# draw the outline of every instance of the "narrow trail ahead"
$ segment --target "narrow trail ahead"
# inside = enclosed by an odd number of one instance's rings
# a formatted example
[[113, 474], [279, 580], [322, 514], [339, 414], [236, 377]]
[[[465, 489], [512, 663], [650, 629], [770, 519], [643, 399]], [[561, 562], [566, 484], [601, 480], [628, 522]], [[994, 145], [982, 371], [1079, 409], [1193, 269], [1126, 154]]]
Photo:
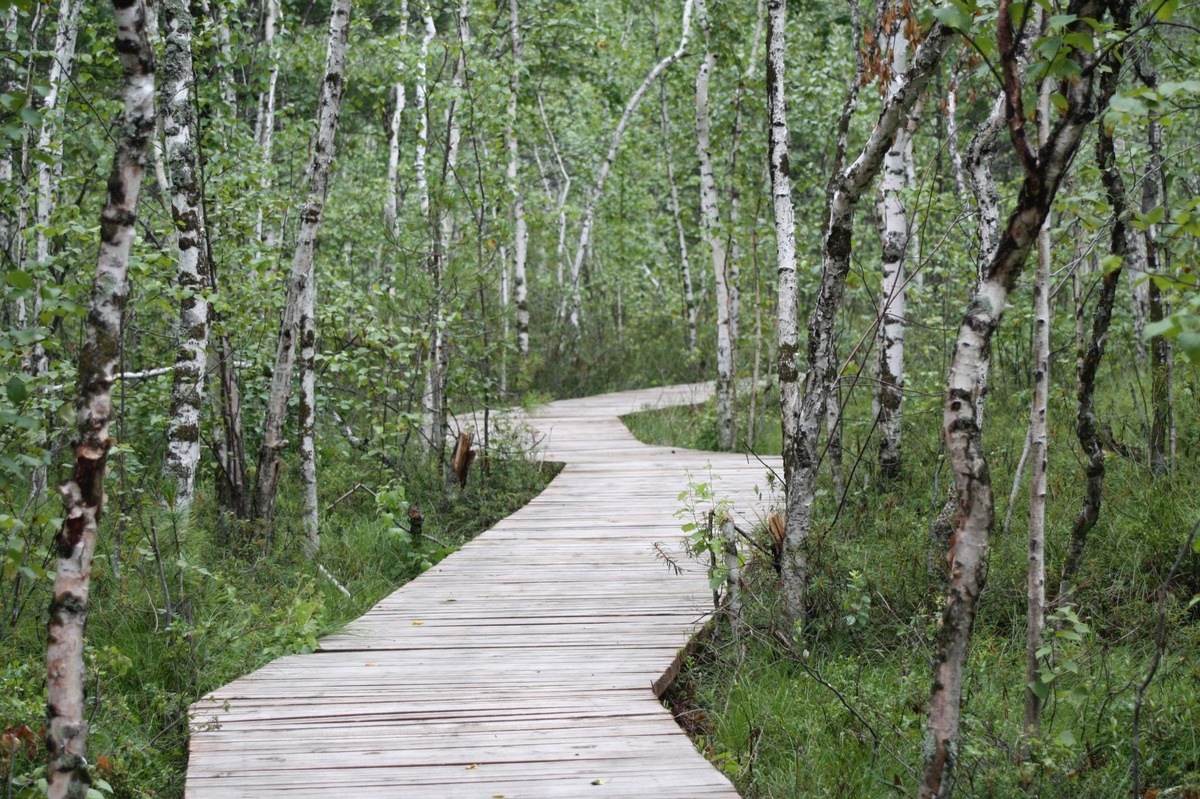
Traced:
[[679, 654], [712, 607], [703, 567], [678, 558], [690, 568], [675, 576], [654, 554], [656, 541], [678, 555], [681, 521], [674, 517], [690, 471], [699, 481], [716, 474], [716, 495], [732, 498], [737, 515], [753, 520], [762, 507], [753, 486], [766, 487], [766, 468], [748, 457], [642, 445], [617, 418], [640, 409], [700, 402], [712, 388], [704, 384], [633, 391], [551, 403], [528, 419], [540, 440], [539, 455], [567, 465], [541, 495], [321, 644], [316, 653], [282, 658], [212, 693], [193, 707], [191, 751], [186, 790], [187, 799], [335, 796], [447, 799], [630, 797], [694, 799], [738, 796], [727, 779], [696, 751], [657, 697], [677, 671]]

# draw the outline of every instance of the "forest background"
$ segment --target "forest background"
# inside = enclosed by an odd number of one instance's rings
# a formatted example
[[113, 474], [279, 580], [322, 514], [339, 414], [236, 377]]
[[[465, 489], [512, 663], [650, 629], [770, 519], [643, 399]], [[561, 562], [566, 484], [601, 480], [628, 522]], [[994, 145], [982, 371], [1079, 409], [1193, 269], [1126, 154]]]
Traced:
[[[54, 752], [67, 725], [46, 716], [46, 624], [91, 622], [77, 642], [79, 713], [90, 725], [91, 790], [123, 796], [181, 795], [190, 701], [279, 654], [301, 651], [537, 492], [553, 472], [524, 461], [522, 431], [490, 422], [456, 450], [454, 412], [649, 385], [715, 378], [718, 397], [708, 406], [629, 420], [648, 439], [704, 448], [784, 453], [785, 473], [765, 482], [762, 522], [743, 558], [741, 617], [724, 614], [673, 696], [681, 721], [745, 795], [1182, 796], [1200, 785], [1197, 649], [1200, 306], [1195, 267], [1197, 236], [1195, 7], [1178, 3], [811, 3], [756, 2], [447, 4], [258, 2], [121, 4], [125, 46], [113, 48], [113, 9], [74, 1], [5, 0], [0, 89], [0, 380], [0, 728], [0, 778], [9, 797], [84, 778]], [[72, 519], [87, 517], [95, 559], [71, 539]], [[68, 575], [83, 579], [83, 604], [64, 600]], [[719, 500], [718, 474], [697, 495]]]

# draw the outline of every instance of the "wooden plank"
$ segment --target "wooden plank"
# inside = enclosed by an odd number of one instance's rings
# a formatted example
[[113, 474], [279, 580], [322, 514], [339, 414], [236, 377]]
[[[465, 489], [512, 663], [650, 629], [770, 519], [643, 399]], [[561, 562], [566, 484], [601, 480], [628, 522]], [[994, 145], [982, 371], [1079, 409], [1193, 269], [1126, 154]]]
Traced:
[[[192, 707], [191, 755], [185, 794], [188, 799], [246, 799], [268, 794], [304, 798], [351, 792], [356, 796], [452, 799], [646, 796], [677, 799], [737, 796], [727, 779], [701, 757], [655, 697], [675, 675], [685, 648], [712, 608], [704, 567], [682, 559], [679, 495], [692, 479], [713, 481], [717, 495], [730, 497], [747, 527], [762, 514], [754, 487], [766, 487], [766, 467], [745, 457], [640, 445], [617, 417], [649, 407], [700, 402], [712, 391], [710, 383], [635, 391], [551, 403], [531, 417], [519, 411], [492, 415], [528, 425], [540, 435], [539, 456], [568, 463], [543, 494], [417, 579], [400, 588], [338, 634], [326, 637], [314, 654], [284, 657], [215, 691]], [[655, 544], [669, 550], [686, 568], [682, 575], [671, 573], [655, 556]], [[477, 414], [457, 417], [456, 430], [483, 423]]]

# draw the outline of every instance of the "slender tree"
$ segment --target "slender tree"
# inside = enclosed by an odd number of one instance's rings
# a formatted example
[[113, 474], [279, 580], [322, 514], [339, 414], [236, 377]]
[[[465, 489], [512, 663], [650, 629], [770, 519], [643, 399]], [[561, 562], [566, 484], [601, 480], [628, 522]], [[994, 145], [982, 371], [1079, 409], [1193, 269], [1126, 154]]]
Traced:
[[[983, 586], [989, 533], [995, 513], [988, 465], [975, 412], [981, 372], [978, 354], [988, 351], [1008, 297], [1040, 230], [1084, 131], [1096, 113], [1094, 89], [1100, 65], [1111, 60], [1082, 48], [1072, 49], [1068, 56], [1078, 69], [1078, 79], [1059, 81], [1058, 92], [1066, 101], [1066, 111], [1059, 117], [1043, 147], [1032, 147], [1026, 132], [1016, 35], [1010, 0], [1002, 0], [998, 9], [998, 41], [1003, 74], [1008, 128], [1024, 174], [1020, 197], [1007, 222], [984, 279], [970, 305], [959, 330], [948, 377], [943, 413], [943, 438], [956, 489], [958, 515], [949, 556], [951, 568], [936, 648], [919, 796], [924, 799], [951, 795], [962, 700], [963, 675], [979, 596]], [[1090, 38], [1091, 24], [1101, 19], [1107, 5], [1099, 0], [1073, 0], [1068, 10], [1073, 20], [1065, 25], [1065, 33]]]
[[506, 145], [508, 152], [508, 161], [506, 167], [506, 183], [514, 221], [513, 260], [513, 297], [516, 308], [516, 329], [518, 354], [524, 360], [529, 356], [529, 324], [528, 283], [526, 271], [528, 233], [523, 197], [519, 181], [520, 150], [517, 125], [518, 117], [520, 79], [522, 68], [522, 47], [518, 7], [518, 0], [510, 0], [510, 32], [512, 63], [509, 82], [510, 90], [506, 131]]
[[[398, 205], [398, 182], [400, 155], [400, 141], [402, 130], [402, 115], [406, 105], [406, 90], [403, 80], [397, 80], [394, 85], [394, 93], [395, 101], [392, 112], [389, 129], [389, 156], [387, 170], [387, 188], [384, 200], [384, 221], [393, 239], [398, 241], [400, 236]], [[406, 47], [408, 36], [408, 0], [401, 0], [399, 8], [399, 29], [397, 37], [400, 47]], [[394, 285], [389, 289], [394, 291]]]
[[166, 156], [172, 189], [171, 206], [179, 252], [176, 281], [181, 294], [167, 451], [164, 471], [176, 479], [175, 507], [185, 513], [192, 500], [197, 467], [200, 459], [200, 421], [205, 385], [210, 317], [208, 243], [197, 165], [198, 161], [193, 132], [195, 113], [190, 91], [195, 82], [192, 53], [193, 19], [184, 0], [163, 0], [161, 21], [165, 31], [165, 52], [162, 65], [162, 114]]
[[326, 66], [320, 90], [315, 138], [306, 172], [307, 194], [301, 214], [285, 306], [279, 332], [256, 480], [256, 511], [259, 518], [273, 520], [275, 498], [280, 474], [282, 449], [287, 446], [283, 430], [297, 349], [297, 336], [300, 340], [303, 393], [300, 405], [302, 476], [305, 486], [305, 521], [307, 548], [314, 551], [318, 542], [315, 524], [315, 464], [312, 460], [311, 442], [313, 418], [312, 382], [316, 332], [313, 305], [315, 294], [314, 250], [328, 188], [330, 167], [333, 161], [341, 101], [345, 86], [345, 64], [349, 30], [350, 0], [334, 0], [331, 11]]
[[696, 122], [695, 129], [700, 170], [700, 213], [702, 232], [712, 260], [717, 308], [717, 370], [716, 389], [718, 449], [731, 450], [737, 440], [733, 403], [734, 377], [732, 315], [733, 311], [728, 268], [726, 242], [720, 231], [720, 220], [717, 205], [717, 191], [710, 152], [709, 129], [709, 86], [711, 74], [717, 63], [717, 55], [711, 46], [709, 17], [705, 0], [698, 0], [695, 11], [703, 34], [705, 51], [698, 70], [695, 85]]
[[84, 632], [88, 613], [90, 578], [104, 500], [104, 476], [108, 452], [113, 443], [110, 427], [113, 416], [111, 391], [119, 359], [123, 312], [129, 289], [128, 264], [134, 238], [141, 181], [155, 131], [154, 57], [147, 33], [144, 3], [120, 0], [113, 5], [116, 27], [115, 50], [122, 66], [124, 114], [119, 127], [106, 204], [101, 216], [101, 237], [84, 344], [79, 356], [76, 401], [77, 437], [71, 478], [59, 488], [64, 500], [64, 520], [55, 542], [57, 564], [49, 613], [47, 659], [47, 795], [52, 799], [85, 796], [90, 782], [87, 760], [88, 719], [85, 704]]
[[821, 281], [808, 326], [807, 370], [791, 441], [784, 448], [791, 461], [786, 465], [787, 515], [783, 551], [782, 580], [785, 612], [792, 621], [803, 619], [808, 587], [806, 547], [812, 524], [818, 466], [818, 438], [826, 420], [828, 399], [837, 371], [834, 355], [836, 318], [850, 266], [853, 213], [859, 199], [877, 175], [898, 129], [902, 126], [956, 35], [953, 29], [938, 20], [913, 55], [912, 61], [896, 90], [885, 99], [880, 116], [855, 160], [832, 176], [827, 204], [827, 220], [823, 245]]

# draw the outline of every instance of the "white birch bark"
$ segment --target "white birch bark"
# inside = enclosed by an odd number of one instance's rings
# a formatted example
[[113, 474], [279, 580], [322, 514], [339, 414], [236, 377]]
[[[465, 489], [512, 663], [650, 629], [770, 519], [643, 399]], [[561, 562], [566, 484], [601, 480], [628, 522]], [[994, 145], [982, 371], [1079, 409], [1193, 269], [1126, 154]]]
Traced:
[[[799, 383], [798, 304], [796, 267], [795, 222], [788, 152], [789, 132], [786, 110], [786, 0], [769, 0], [768, 14], [767, 101], [769, 121], [769, 162], [776, 240], [777, 292], [777, 351], [785, 483], [789, 483], [790, 467], [795, 461], [796, 428], [799, 416]], [[802, 550], [795, 553], [792, 564], [803, 582], [807, 580], [807, 556]]]
[[101, 217], [101, 238], [84, 344], [79, 360], [76, 405], [78, 439], [72, 477], [59, 488], [64, 500], [64, 521], [55, 541], [57, 562], [49, 613], [47, 659], [47, 796], [51, 799], [85, 795], [90, 783], [87, 762], [88, 720], [85, 705], [84, 631], [87, 619], [91, 572], [104, 500], [104, 476], [108, 451], [113, 443], [109, 429], [113, 414], [111, 390], [119, 356], [122, 316], [129, 289], [128, 264], [135, 233], [137, 203], [150, 143], [155, 133], [154, 56], [147, 35], [143, 2], [115, 2], [116, 50], [122, 67], [124, 116], [118, 134], [106, 205]]
[[[1034, 393], [1031, 407], [1029, 441], [1032, 465], [1027, 540], [1027, 622], [1024, 733], [1029, 740], [1040, 736], [1041, 701], [1031, 687], [1039, 680], [1039, 660], [1037, 653], [1042, 646], [1046, 604], [1045, 573], [1045, 527], [1048, 467], [1048, 410], [1050, 379], [1051, 307], [1049, 299], [1051, 258], [1050, 217], [1048, 213], [1037, 235], [1034, 289], [1034, 348], [1035, 352]], [[1049, 138], [1051, 84], [1044, 80], [1040, 88], [1037, 108], [1039, 148]], [[1039, 14], [1044, 29], [1046, 13], [1043, 9]]]
[[810, 318], [807, 360], [794, 443], [790, 449], [791, 463], [787, 470], [787, 519], [783, 552], [782, 580], [785, 610], [791, 621], [803, 620], [807, 594], [807, 563], [804, 553], [811, 529], [819, 458], [818, 442], [827, 411], [827, 403], [837, 370], [834, 348], [835, 323], [850, 266], [853, 214], [858, 200], [876, 176], [893, 141], [957, 33], [939, 22], [935, 24], [914, 54], [910, 66], [893, 93], [884, 101], [880, 116], [856, 159], [832, 178], [828, 203], [828, 220], [823, 244], [822, 273], [817, 299]]
[[[268, 521], [273, 518], [275, 498], [279, 477], [281, 451], [288, 443], [282, 436], [286, 410], [299, 341], [302, 374], [312, 371], [315, 348], [315, 319], [303, 309], [310, 291], [315, 298], [314, 250], [327, 192], [330, 167], [334, 156], [341, 101], [344, 92], [346, 52], [349, 32], [350, 0], [332, 0], [326, 65], [317, 112], [317, 127], [314, 144], [306, 171], [307, 195], [302, 211], [288, 287], [288, 294], [280, 328], [256, 479], [256, 510], [259, 517]], [[315, 462], [309, 463], [312, 451], [304, 440], [312, 437], [312, 398], [302, 397], [300, 411], [302, 478], [304, 484], [306, 549], [314, 552], [319, 542], [315, 525]]]
[[695, 130], [700, 171], [700, 194], [701, 228], [712, 259], [717, 309], [717, 373], [715, 393], [717, 412], [717, 429], [718, 449], [727, 451], [733, 449], [736, 441], [735, 420], [733, 410], [733, 337], [731, 325], [732, 302], [730, 294], [730, 278], [728, 271], [726, 242], [719, 229], [720, 223], [717, 205], [717, 192], [710, 153], [709, 130], [709, 90], [710, 76], [718, 60], [709, 43], [709, 22], [705, 0], [698, 0], [696, 7], [697, 18], [705, 39], [705, 52], [699, 67], [695, 84], [695, 105], [696, 111]]
[[[1041, 227], [1084, 132], [1096, 114], [1093, 90], [1100, 58], [1077, 48], [1070, 56], [1080, 68], [1080, 80], [1060, 83], [1057, 88], [1067, 102], [1067, 111], [1057, 119], [1046, 145], [1034, 151], [1027, 140], [1009, 2], [1002, 0], [998, 10], [998, 36], [1004, 69], [1007, 111], [1011, 139], [1025, 174], [1017, 206], [1009, 218], [984, 278], [960, 326], [948, 377], [943, 412], [943, 437], [955, 484], [958, 510], [949, 558], [950, 573], [936, 647], [922, 773], [919, 784], [919, 799], [948, 798], [952, 789], [961, 712], [964, 671], [978, 600], [985, 578], [989, 536], [995, 508], [987, 460], [975, 412], [980, 378], [980, 354], [988, 351], [1010, 293]], [[1104, 6], [1097, 0], [1081, 0], [1070, 5], [1077, 19], [1066, 26], [1065, 33], [1091, 36], [1087, 21], [1102, 17]]]
[[423, 216], [428, 217], [430, 209], [430, 202], [427, 171], [427, 157], [429, 138], [429, 124], [427, 74], [427, 65], [430, 44], [436, 35], [436, 29], [428, 0], [422, 0], [421, 9], [423, 24], [423, 33], [416, 63], [416, 71], [414, 92], [417, 121], [417, 128], [414, 152], [414, 171], [418, 192], [418, 204]]
[[688, 352], [692, 354], [696, 350], [697, 336], [697, 310], [678, 187], [671, 152], [671, 131], [665, 85], [665, 80], [660, 78], [660, 99], [664, 157], [669, 188], [673, 218], [678, 241], [680, 264], [680, 275], [682, 283], [687, 330], [686, 339]]
[[688, 42], [693, 4], [693, 0], [685, 0], [682, 18], [680, 43], [676, 50], [657, 62], [628, 101], [610, 140], [609, 148], [585, 203], [579, 237], [571, 266], [570, 283], [571, 294], [570, 321], [575, 334], [579, 335], [582, 300], [580, 292], [580, 274], [589, 248], [596, 210], [603, 191], [605, 182], [615, 160], [622, 139], [633, 114], [653, 82], [672, 64], [681, 58]]
[[[385, 196], [384, 215], [385, 224], [393, 239], [398, 241], [400, 235], [398, 203], [398, 186], [400, 143], [402, 128], [402, 115], [406, 105], [406, 90], [402, 80], [397, 80], [394, 86], [395, 102], [389, 128], [389, 154], [387, 170], [387, 188]], [[408, 0], [401, 0], [399, 8], [400, 21], [398, 34], [401, 47], [407, 46], [408, 36]], [[389, 286], [389, 293], [394, 292], [394, 286]]]
[[[267, 89], [260, 98], [260, 112], [256, 137], [262, 160], [262, 174], [260, 185], [262, 196], [257, 212], [256, 233], [259, 239], [269, 244], [273, 236], [273, 228], [264, 230], [262, 206], [271, 187], [277, 86], [280, 69], [280, 54], [277, 40], [279, 19], [281, 14], [281, 0], [266, 0], [266, 11], [263, 44], [267, 51], [270, 65]], [[223, 46], [228, 46], [228, 28], [226, 24], [221, 35]], [[234, 105], [233, 115], [236, 116], [236, 94], [226, 95], [226, 100]], [[232, 91], [232, 86], [226, 85], [226, 91]]]
[[522, 47], [520, 31], [518, 0], [510, 0], [510, 35], [513, 61], [510, 76], [510, 91], [506, 132], [506, 144], [508, 151], [508, 162], [506, 168], [506, 182], [514, 220], [513, 263], [513, 298], [516, 308], [516, 329], [518, 354], [523, 361], [529, 354], [529, 327], [530, 323], [526, 269], [528, 232], [522, 195], [519, 182], [519, 142], [517, 130], [520, 75], [522, 67]]
[[[56, 205], [56, 195], [62, 172], [62, 143], [60, 132], [64, 115], [62, 97], [74, 60], [81, 0], [61, 0], [55, 38], [54, 51], [47, 80], [48, 90], [43, 102], [41, 125], [36, 148], [42, 157], [36, 160], [37, 180], [37, 192], [35, 218], [35, 257], [40, 269], [45, 269], [50, 259], [48, 230], [51, 215]], [[34, 375], [42, 374], [48, 365], [44, 347], [39, 341], [33, 347], [31, 370]], [[41, 282], [38, 278], [34, 283], [32, 302], [32, 322], [36, 325], [41, 312]]]
[[195, 81], [192, 53], [193, 19], [184, 0], [162, 0], [162, 19], [165, 32], [165, 53], [162, 66], [162, 114], [166, 156], [172, 190], [171, 207], [179, 256], [175, 278], [181, 294], [168, 440], [164, 471], [176, 480], [175, 509], [186, 515], [193, 497], [195, 477], [200, 458], [200, 426], [206, 374], [210, 307], [205, 295], [210, 288], [207, 235], [198, 176], [198, 159], [193, 133], [195, 115], [190, 90]]
[[[898, 478], [901, 466], [901, 427], [904, 379], [904, 349], [906, 334], [906, 281], [905, 262], [909, 245], [909, 222], [903, 196], [908, 183], [908, 166], [911, 135], [907, 125], [901, 125], [884, 158], [882, 175], [876, 199], [876, 216], [881, 245], [882, 284], [879, 321], [876, 334], [877, 380], [873, 394], [873, 412], [880, 433], [879, 466], [881, 475], [890, 479]], [[907, 72], [909, 43], [905, 31], [907, 18], [899, 18], [891, 38], [891, 54], [889, 96], [898, 91], [900, 79]]]
[[958, 113], [957, 108], [958, 94], [961, 77], [959, 70], [955, 69], [952, 73], [946, 96], [945, 110], [947, 130], [947, 147], [950, 157], [957, 192], [960, 197], [965, 197], [968, 192], [964, 163], [959, 145]]

